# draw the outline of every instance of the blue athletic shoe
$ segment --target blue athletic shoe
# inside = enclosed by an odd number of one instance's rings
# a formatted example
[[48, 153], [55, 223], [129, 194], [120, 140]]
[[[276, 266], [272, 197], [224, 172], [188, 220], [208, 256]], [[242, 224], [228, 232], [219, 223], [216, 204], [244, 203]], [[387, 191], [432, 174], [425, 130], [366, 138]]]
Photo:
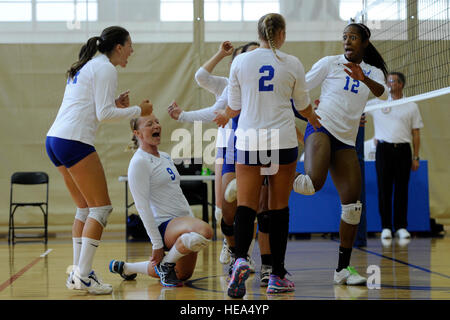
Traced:
[[244, 258], [240, 258], [235, 261], [230, 281], [228, 287], [228, 296], [234, 298], [241, 298], [246, 294], [245, 282], [250, 274], [250, 267], [247, 260]]
[[136, 273], [128, 275], [124, 274], [124, 266], [125, 262], [121, 261], [113, 260], [111, 260], [109, 266], [109, 268], [110, 272], [119, 274], [124, 280], [133, 280], [135, 279], [137, 275]]
[[163, 286], [168, 287], [178, 287], [183, 286], [183, 282], [177, 278], [175, 270], [175, 263], [161, 263], [154, 267], [155, 271], [160, 278], [160, 282]]

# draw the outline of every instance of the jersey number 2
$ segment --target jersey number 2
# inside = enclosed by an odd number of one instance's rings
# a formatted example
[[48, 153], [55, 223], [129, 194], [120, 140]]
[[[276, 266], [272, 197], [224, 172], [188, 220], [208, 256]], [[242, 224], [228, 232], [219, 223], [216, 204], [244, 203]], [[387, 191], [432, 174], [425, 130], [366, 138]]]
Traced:
[[[271, 84], [266, 85], [265, 82], [268, 81], [272, 80], [274, 76], [274, 68], [270, 65], [264, 65], [259, 69], [259, 73], [265, 74], [259, 78], [259, 91], [273, 91], [274, 86]], [[268, 75], [265, 75], [267, 71], [268, 71]]]

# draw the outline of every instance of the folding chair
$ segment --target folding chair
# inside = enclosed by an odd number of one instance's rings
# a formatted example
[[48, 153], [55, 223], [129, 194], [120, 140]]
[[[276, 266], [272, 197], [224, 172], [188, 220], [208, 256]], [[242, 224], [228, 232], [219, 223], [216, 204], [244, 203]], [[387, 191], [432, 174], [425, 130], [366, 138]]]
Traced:
[[[10, 199], [9, 230], [8, 235], [8, 243], [12, 243], [15, 244], [15, 238], [40, 238], [43, 236], [24, 236], [16, 237], [15, 232], [16, 229], [44, 229], [44, 242], [47, 243], [48, 239], [48, 202], [49, 178], [46, 172], [16, 172], [11, 176]], [[46, 191], [45, 202], [19, 202], [13, 199], [14, 184], [25, 185], [37, 185], [46, 184]], [[44, 225], [40, 226], [14, 226], [14, 214], [19, 207], [26, 207], [28, 206], [41, 208], [44, 218]]]

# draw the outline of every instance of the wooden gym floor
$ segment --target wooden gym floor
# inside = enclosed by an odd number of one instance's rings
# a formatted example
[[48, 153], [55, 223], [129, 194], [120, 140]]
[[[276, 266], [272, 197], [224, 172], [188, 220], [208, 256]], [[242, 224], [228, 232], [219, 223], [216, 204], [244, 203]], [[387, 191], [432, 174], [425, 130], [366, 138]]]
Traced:
[[[351, 264], [363, 275], [370, 276], [374, 270], [380, 270], [380, 288], [341, 286], [332, 285], [333, 271], [336, 266], [338, 242], [334, 239], [313, 235], [309, 240], [289, 240], [286, 257], [286, 266], [296, 286], [295, 292], [268, 296], [263, 288], [259, 288], [259, 275], [260, 261], [258, 245], [255, 245], [253, 256], [257, 265], [256, 273], [251, 275], [247, 282], [247, 293], [243, 300], [330, 300], [341, 299], [384, 300], [450, 300], [450, 237], [434, 238], [414, 238], [408, 243], [401, 243], [395, 238], [391, 244], [383, 245], [379, 238], [369, 238], [367, 247], [353, 250]], [[0, 244], [0, 300], [229, 300], [226, 291], [227, 267], [221, 265], [218, 259], [222, 244], [222, 239], [215, 241], [199, 255], [196, 269], [191, 279], [181, 288], [163, 288], [157, 279], [140, 275], [133, 281], [123, 281], [118, 275], [108, 272], [108, 262], [113, 259], [133, 262], [147, 260], [151, 252], [150, 244], [141, 242], [125, 242], [122, 235], [110, 236], [106, 233], [96, 254], [94, 268], [104, 281], [113, 285], [113, 294], [102, 296], [90, 295], [81, 291], [69, 291], [65, 286], [67, 268], [72, 262], [72, 244], [71, 239], [50, 238], [48, 244], [38, 243], [18, 243], [13, 246], [2, 240]]]

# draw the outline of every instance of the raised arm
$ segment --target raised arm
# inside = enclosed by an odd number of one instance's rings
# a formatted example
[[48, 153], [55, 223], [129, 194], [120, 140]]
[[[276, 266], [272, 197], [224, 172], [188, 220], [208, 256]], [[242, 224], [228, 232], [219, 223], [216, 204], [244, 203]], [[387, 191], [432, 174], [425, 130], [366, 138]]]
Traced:
[[214, 55], [198, 69], [195, 75], [195, 79], [198, 85], [214, 94], [218, 97], [222, 93], [224, 88], [227, 86], [228, 82], [227, 78], [218, 76], [212, 75], [212, 73], [217, 64], [225, 57], [231, 55], [233, 51], [233, 47], [229, 41], [224, 41], [219, 48], [219, 49], [215, 55]]

